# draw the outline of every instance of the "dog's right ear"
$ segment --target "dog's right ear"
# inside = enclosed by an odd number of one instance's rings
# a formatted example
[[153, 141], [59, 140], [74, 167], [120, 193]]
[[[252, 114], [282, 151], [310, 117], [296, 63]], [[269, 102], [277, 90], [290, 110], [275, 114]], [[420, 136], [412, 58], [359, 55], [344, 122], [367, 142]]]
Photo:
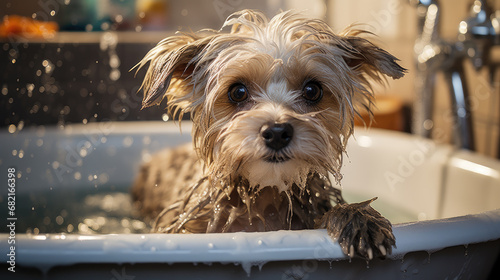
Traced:
[[144, 93], [142, 104], [142, 108], [160, 104], [165, 97], [167, 98], [167, 105], [169, 110], [175, 107], [175, 110], [190, 111], [190, 105], [194, 104], [199, 97], [194, 95], [192, 91], [192, 84], [190, 83], [194, 69], [196, 69], [200, 53], [210, 41], [213, 35], [185, 34], [177, 34], [163, 40], [147, 53], [146, 55], [134, 68], [140, 69], [149, 62], [149, 66], [141, 87]]

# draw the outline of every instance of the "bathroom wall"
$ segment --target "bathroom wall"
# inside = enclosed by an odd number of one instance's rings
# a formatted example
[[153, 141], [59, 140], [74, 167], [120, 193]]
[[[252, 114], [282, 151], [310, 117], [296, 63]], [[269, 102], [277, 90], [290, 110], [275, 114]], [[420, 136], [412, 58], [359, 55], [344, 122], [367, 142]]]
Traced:
[[[396, 81], [388, 80], [388, 87], [376, 89], [377, 94], [392, 94], [400, 97], [408, 104], [413, 104], [415, 96], [414, 84], [415, 72], [413, 53], [413, 45], [417, 35], [417, 12], [415, 7], [406, 0], [357, 0], [351, 1], [329, 0], [328, 19], [337, 31], [352, 23], [363, 23], [368, 25], [368, 29], [378, 35], [379, 44], [400, 59], [403, 66], [409, 69], [409, 73], [402, 79]], [[481, 153], [492, 156], [496, 155], [499, 140], [500, 82], [500, 77], [496, 77], [495, 90], [491, 87], [486, 69], [476, 72], [468, 61], [466, 67], [469, 90], [473, 102], [472, 109], [477, 148]], [[437, 81], [436, 90], [434, 137], [437, 141], [445, 143], [451, 142], [451, 128], [454, 124], [450, 109], [450, 96], [447, 85], [440, 74]], [[440, 4], [441, 8], [441, 31], [443, 37], [451, 42], [456, 41], [459, 23], [467, 17], [472, 0], [441, 0]], [[490, 1], [496, 10], [500, 10], [500, 1]], [[500, 62], [500, 48], [492, 59]]]

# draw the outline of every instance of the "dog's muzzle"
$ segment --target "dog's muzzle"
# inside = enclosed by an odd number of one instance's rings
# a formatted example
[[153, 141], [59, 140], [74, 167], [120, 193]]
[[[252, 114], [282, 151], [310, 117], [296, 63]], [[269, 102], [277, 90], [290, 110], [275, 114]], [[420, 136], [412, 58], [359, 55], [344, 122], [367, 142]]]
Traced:
[[[277, 152], [281, 151], [284, 148], [289, 145], [293, 137], [294, 130], [292, 125], [288, 123], [275, 123], [270, 125], [267, 124], [262, 127], [260, 132], [261, 136], [265, 143], [267, 147]], [[266, 157], [266, 161], [273, 162], [282, 162], [290, 159], [289, 157], [280, 153], [275, 153], [275, 154], [267, 158]]]

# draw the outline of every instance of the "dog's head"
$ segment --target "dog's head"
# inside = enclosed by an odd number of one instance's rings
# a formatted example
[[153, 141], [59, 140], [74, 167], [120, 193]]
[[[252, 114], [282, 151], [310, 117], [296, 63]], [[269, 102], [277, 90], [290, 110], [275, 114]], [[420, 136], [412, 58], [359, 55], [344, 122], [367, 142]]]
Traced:
[[380, 81], [383, 74], [397, 79], [404, 75], [405, 69], [398, 65], [395, 57], [360, 36], [364, 32], [349, 30], [337, 36], [324, 21], [304, 18], [291, 12], [284, 12], [269, 20], [259, 12], [244, 10], [229, 17], [224, 26], [231, 26], [230, 33], [208, 30], [192, 34], [177, 34], [162, 41], [145, 56], [139, 65], [150, 64], [143, 83], [144, 96], [143, 107], [159, 104], [166, 97], [169, 112], [177, 116], [190, 112], [194, 124], [193, 129], [194, 145], [207, 170], [211, 180], [222, 185], [231, 184], [236, 180], [248, 180], [251, 187], [275, 186], [284, 191], [294, 184], [302, 188], [309, 173], [316, 173], [326, 176], [330, 173], [340, 180], [339, 172], [346, 143], [353, 131], [353, 121], [357, 113], [354, 108], [358, 104], [369, 110], [372, 96], [368, 80]]

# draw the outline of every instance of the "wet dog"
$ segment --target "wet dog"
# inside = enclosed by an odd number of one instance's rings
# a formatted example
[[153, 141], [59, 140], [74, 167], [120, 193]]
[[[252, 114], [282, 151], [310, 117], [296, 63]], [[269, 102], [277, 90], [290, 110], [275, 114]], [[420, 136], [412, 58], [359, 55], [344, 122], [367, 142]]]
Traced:
[[374, 199], [361, 203], [347, 204], [338, 189], [333, 187], [329, 178], [341, 182], [340, 170], [347, 141], [353, 132], [353, 121], [358, 113], [355, 108], [370, 108], [373, 99], [369, 81], [381, 82], [384, 75], [397, 79], [404, 75], [405, 69], [398, 65], [396, 58], [363, 37], [367, 33], [351, 28], [337, 35], [324, 21], [305, 18], [293, 12], [283, 12], [269, 20], [260, 12], [245, 10], [229, 16], [222, 29], [231, 27], [229, 32], [205, 30], [195, 33], [179, 33], [163, 40], [147, 54], [137, 67], [149, 66], [142, 85], [144, 93], [143, 107], [160, 104], [164, 98], [170, 114], [179, 117], [188, 112], [193, 122], [192, 135], [194, 144], [162, 151], [144, 164], [132, 190], [134, 200], [144, 217], [153, 221], [154, 232], [177, 233], [199, 233], [326, 228], [330, 236], [340, 244], [344, 253], [350, 256], [370, 259], [387, 255], [395, 244], [391, 223], [369, 205]]

